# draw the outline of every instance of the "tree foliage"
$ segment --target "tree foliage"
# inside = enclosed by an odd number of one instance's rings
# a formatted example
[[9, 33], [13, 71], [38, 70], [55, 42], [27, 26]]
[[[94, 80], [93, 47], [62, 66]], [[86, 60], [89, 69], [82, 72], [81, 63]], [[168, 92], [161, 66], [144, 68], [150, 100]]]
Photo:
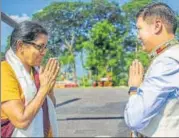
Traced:
[[124, 66], [125, 68], [124, 61], [124, 52], [122, 43], [125, 38], [125, 36], [123, 35], [119, 35], [115, 26], [107, 21], [108, 20], [104, 20], [104, 21], [96, 23], [89, 33], [90, 35], [89, 39], [81, 44], [85, 50], [87, 56], [86, 59], [85, 67], [92, 71], [93, 79], [94, 80], [98, 80], [103, 77], [107, 77], [106, 76], [110, 71], [112, 74], [113, 81], [116, 85], [118, 84], [120, 79], [123, 79], [119, 77], [123, 72]]
[[[92, 26], [98, 22], [106, 19], [110, 22], [116, 25], [116, 27], [120, 27], [120, 23], [121, 25], [123, 21], [122, 19], [120, 7], [115, 3], [108, 2], [107, 0], [92, 0], [92, 2], [57, 2], [53, 3], [45, 8], [40, 12], [37, 13], [33, 15], [33, 20], [36, 20], [42, 23], [48, 30], [50, 35], [49, 42], [49, 53], [52, 53], [53, 56], [58, 56], [64, 66], [68, 69], [72, 69], [74, 73], [74, 76], [76, 76], [76, 65], [75, 58], [79, 52], [83, 51], [83, 47], [80, 47], [79, 44], [84, 40], [88, 39], [89, 35], [88, 32], [92, 27]], [[121, 32], [118, 33], [124, 33], [125, 31]], [[45, 57], [48, 58], [48, 55]]]
[[[78, 81], [77, 80], [76, 71], [76, 58], [80, 53], [80, 58], [84, 69], [92, 71], [92, 76], [93, 80], [98, 80], [102, 77], [105, 77], [109, 71], [112, 75], [114, 85], [126, 85], [128, 77], [128, 70], [131, 63], [136, 58], [140, 60], [143, 64], [146, 69], [149, 64], [150, 60], [146, 54], [140, 50], [140, 45], [137, 40], [136, 34], [135, 23], [135, 16], [139, 9], [148, 4], [152, 2], [156, 2], [159, 0], [132, 0], [128, 2], [121, 7], [117, 3], [111, 2], [107, 0], [93, 0], [89, 2], [55, 2], [50, 5], [46, 7], [41, 11], [33, 15], [33, 20], [36, 20], [40, 22], [46, 27], [49, 32], [49, 50], [45, 58], [44, 62], [50, 57], [54, 56], [58, 57], [65, 70], [68, 72], [73, 72], [74, 80]], [[80, 83], [88, 86], [87, 77], [84, 75], [80, 82]], [[179, 39], [179, 28], [176, 34]]]

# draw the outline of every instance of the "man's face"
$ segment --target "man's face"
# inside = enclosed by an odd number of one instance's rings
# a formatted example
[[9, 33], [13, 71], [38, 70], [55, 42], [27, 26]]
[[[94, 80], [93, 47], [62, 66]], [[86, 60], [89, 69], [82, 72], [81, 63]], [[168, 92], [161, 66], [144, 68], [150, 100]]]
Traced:
[[153, 24], [149, 24], [145, 21], [141, 18], [143, 17], [139, 17], [137, 20], [136, 27], [137, 25], [138, 33], [138, 38], [141, 42], [143, 47], [143, 50], [149, 53], [151, 52], [154, 46], [154, 42], [153, 44], [155, 35], [154, 30], [154, 26]]

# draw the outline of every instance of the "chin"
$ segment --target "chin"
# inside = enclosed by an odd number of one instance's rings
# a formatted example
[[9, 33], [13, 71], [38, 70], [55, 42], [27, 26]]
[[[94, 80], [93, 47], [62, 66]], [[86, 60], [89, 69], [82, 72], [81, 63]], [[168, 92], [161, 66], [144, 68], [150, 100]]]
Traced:
[[144, 52], [150, 53], [150, 50], [145, 46], [143, 46], [142, 49]]
[[34, 66], [40, 66], [42, 64], [37, 64]]
[[36, 66], [40, 66], [41, 65], [41, 61], [37, 63]]
[[40, 66], [41, 64], [41, 62], [36, 62], [36, 64], [35, 62], [33, 66]]
[[142, 50], [145, 51], [146, 51], [146, 47], [144, 46], [142, 46]]

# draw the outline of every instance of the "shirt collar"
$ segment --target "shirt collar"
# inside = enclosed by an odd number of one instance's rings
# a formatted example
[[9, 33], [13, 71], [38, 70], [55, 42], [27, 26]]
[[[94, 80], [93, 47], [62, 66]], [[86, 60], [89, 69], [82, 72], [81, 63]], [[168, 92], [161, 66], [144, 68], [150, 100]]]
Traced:
[[174, 38], [170, 40], [161, 44], [158, 46], [153, 50], [152, 51], [149, 55], [149, 56], [151, 59], [156, 57], [158, 55], [162, 53], [165, 49], [175, 45], [178, 44], [179, 44], [178, 40], [175, 38]]

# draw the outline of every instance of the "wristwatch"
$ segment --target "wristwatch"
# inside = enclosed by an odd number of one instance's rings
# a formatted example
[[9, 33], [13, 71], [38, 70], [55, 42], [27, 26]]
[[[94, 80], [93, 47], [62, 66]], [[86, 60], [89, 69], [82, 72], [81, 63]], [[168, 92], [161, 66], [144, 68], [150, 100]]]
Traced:
[[130, 92], [137, 92], [138, 87], [132, 86], [129, 88], [128, 94], [130, 95]]

